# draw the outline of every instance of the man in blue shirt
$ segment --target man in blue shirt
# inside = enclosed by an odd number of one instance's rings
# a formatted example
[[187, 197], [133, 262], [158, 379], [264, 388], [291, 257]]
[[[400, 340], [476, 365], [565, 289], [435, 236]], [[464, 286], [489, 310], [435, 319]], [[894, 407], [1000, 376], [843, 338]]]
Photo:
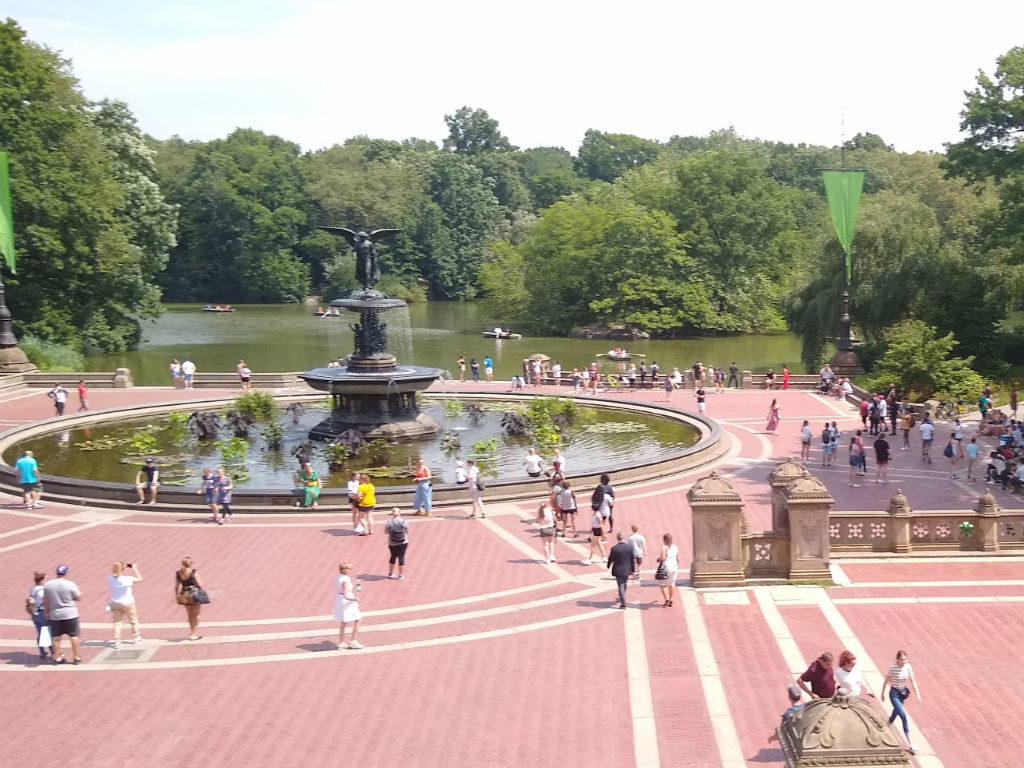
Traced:
[[493, 381], [493, 375], [494, 371], [492, 358], [488, 355], [483, 359], [483, 363], [484, 367], [486, 380], [489, 382]]
[[23, 501], [26, 509], [39, 508], [43, 506], [39, 501], [41, 493], [38, 474], [38, 466], [31, 451], [26, 451], [16, 463], [15, 468], [19, 475], [19, 480], [23, 493]]

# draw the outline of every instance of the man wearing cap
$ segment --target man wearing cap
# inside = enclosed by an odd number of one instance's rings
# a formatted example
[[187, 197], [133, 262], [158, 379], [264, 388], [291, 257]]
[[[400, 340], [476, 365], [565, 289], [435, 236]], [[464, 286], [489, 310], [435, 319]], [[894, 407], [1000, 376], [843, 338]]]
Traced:
[[44, 585], [44, 606], [52, 637], [52, 651], [53, 665], [66, 663], [64, 655], [60, 653], [60, 637], [66, 635], [70, 638], [73, 654], [73, 664], [80, 664], [79, 613], [76, 603], [80, 600], [81, 594], [76, 584], [67, 577], [68, 567], [62, 563], [56, 567], [56, 578], [49, 581]]
[[41, 493], [39, 485], [38, 466], [32, 451], [25, 451], [23, 455], [15, 464], [15, 468], [19, 475], [19, 480], [23, 493], [23, 501], [26, 509], [39, 508], [43, 506], [39, 501]]
[[[791, 684], [787, 689], [787, 694], [789, 699], [790, 705], [782, 715], [781, 720], [784, 723], [791, 719], [796, 713], [803, 709], [805, 705], [801, 702], [802, 696], [802, 692], [799, 686], [795, 684]], [[779, 740], [778, 730], [772, 732], [768, 739], [769, 743]]]
[[150, 489], [150, 499], [149, 504], [156, 504], [159, 474], [159, 467], [154, 463], [154, 459], [150, 458], [146, 458], [145, 463], [137, 473], [136, 480], [136, 487], [139, 499], [137, 503], [141, 504], [145, 503], [145, 493], [146, 489]]

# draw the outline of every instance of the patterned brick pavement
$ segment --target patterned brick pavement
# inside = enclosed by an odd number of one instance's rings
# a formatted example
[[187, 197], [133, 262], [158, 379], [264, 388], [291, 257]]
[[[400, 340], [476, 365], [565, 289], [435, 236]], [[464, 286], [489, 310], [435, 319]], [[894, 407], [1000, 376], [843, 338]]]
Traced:
[[[784, 687], [816, 654], [854, 644], [875, 667], [885, 667], [898, 647], [909, 650], [926, 698], [910, 705], [915, 728], [929, 745], [916, 761], [927, 768], [1018, 765], [1023, 744], [1017, 725], [1024, 702], [1013, 672], [1014, 642], [1023, 630], [1024, 566], [1019, 558], [845, 561], [849, 587], [832, 589], [781, 587], [703, 592], [664, 609], [649, 569], [642, 585], [630, 585], [628, 611], [613, 610], [614, 584], [602, 566], [584, 566], [586, 541], [557, 541], [558, 563], [543, 565], [530, 502], [489, 504], [487, 521], [462, 520], [459, 506], [433, 519], [412, 519], [407, 581], [387, 581], [385, 537], [350, 536], [344, 517], [327, 515], [241, 516], [227, 527], [208, 526], [195, 517], [135, 510], [121, 512], [51, 504], [30, 512], [16, 508], [17, 498], [0, 498], [0, 672], [4, 672], [0, 716], [10, 732], [39, 736], [7, 739], [5, 764], [26, 765], [47, 761], [87, 767], [296, 766], [346, 761], [371, 768], [412, 763], [429, 766], [781, 766], [781, 753], [765, 741], [785, 705]], [[771, 525], [766, 475], [774, 461], [799, 452], [799, 423], [808, 417], [816, 434], [826, 418], [846, 430], [858, 424], [851, 409], [804, 392], [730, 392], [710, 398], [709, 415], [721, 421], [733, 449], [717, 466], [741, 491], [753, 529]], [[20, 608], [35, 568], [51, 573], [58, 562], [67, 562], [83, 592], [83, 666], [37, 666], [31, 623]], [[891, 486], [848, 487], [842, 452], [837, 470], [810, 469], [828, 485], [840, 509], [878, 509], [900, 486], [919, 510], [969, 504], [981, 487], [950, 479], [942, 467], [921, 465], [915, 436], [913, 451], [896, 451]], [[688, 562], [691, 532], [684, 492], [706, 469], [620, 490], [615, 527], [638, 523], [649, 540], [651, 570], [662, 532], [671, 532]], [[137, 590], [146, 643], [111, 650], [104, 580], [111, 561], [125, 557], [140, 562], [146, 579]], [[330, 617], [334, 575], [340, 559], [351, 559], [363, 581], [364, 651], [335, 651], [337, 626]], [[202, 641], [188, 642], [181, 608], [173, 603], [173, 569], [182, 554], [194, 557], [215, 601], [203, 610]], [[235, 393], [141, 388], [92, 392], [93, 408], [213, 397]], [[0, 395], [0, 426], [49, 417], [53, 411], [43, 391]], [[762, 432], [770, 397], [779, 397], [784, 417], [777, 436]], [[661, 391], [615, 395], [663, 403]], [[692, 393], [677, 392], [672, 405], [690, 408]], [[49, 716], [61, 727], [39, 729]]]

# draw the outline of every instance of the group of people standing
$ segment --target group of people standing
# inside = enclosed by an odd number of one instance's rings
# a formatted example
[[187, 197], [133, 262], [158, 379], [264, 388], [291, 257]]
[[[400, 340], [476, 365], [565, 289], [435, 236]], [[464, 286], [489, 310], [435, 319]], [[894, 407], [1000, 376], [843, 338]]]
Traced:
[[173, 385], [175, 389], [193, 389], [195, 381], [196, 367], [194, 362], [186, 357], [182, 362], [177, 359], [172, 360], [169, 367]]

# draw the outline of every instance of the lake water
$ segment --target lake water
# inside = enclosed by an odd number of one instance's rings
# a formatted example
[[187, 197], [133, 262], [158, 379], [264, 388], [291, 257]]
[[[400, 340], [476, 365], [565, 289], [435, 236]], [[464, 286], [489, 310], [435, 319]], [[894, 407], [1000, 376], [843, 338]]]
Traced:
[[[734, 360], [742, 370], [763, 371], [772, 366], [777, 372], [785, 362], [793, 371], [801, 371], [799, 339], [794, 334], [734, 336], [628, 342], [593, 341], [526, 334], [519, 340], [483, 339], [481, 332], [504, 323], [490, 313], [487, 300], [470, 302], [434, 302], [415, 304], [386, 314], [390, 350], [403, 362], [457, 371], [456, 361], [460, 354], [481, 360], [488, 354], [495, 360], [495, 377], [507, 380], [521, 368], [523, 357], [542, 352], [560, 361], [565, 371], [585, 366], [619, 344], [636, 356], [635, 361], [658, 362], [662, 370], [693, 365], [696, 360], [726, 367]], [[117, 354], [88, 356], [86, 368], [91, 371], [110, 371], [118, 367], [130, 368], [136, 385], [169, 384], [168, 366], [171, 359], [190, 357], [201, 371], [233, 371], [239, 359], [245, 359], [253, 371], [299, 371], [326, 365], [330, 360], [353, 352], [353, 334], [347, 325], [357, 319], [353, 314], [324, 318], [312, 316], [316, 307], [303, 304], [281, 305], [238, 305], [234, 314], [203, 313], [199, 304], [169, 305], [161, 318], [143, 327], [144, 342], [138, 350]], [[604, 362], [603, 370], [625, 369], [625, 364]]]

